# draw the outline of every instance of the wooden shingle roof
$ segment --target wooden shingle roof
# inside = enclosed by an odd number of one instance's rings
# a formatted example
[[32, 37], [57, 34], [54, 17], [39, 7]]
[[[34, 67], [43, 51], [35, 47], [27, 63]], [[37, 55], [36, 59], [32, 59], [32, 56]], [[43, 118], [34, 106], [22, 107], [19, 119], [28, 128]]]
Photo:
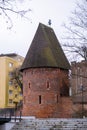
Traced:
[[70, 65], [60, 45], [59, 41], [58, 41], [56, 36], [52, 28], [40, 23], [37, 30], [30, 47], [28, 51], [22, 66], [21, 70], [23, 71], [25, 69], [32, 68], [47, 67], [53, 67], [65, 69], [69, 69], [70, 67]]

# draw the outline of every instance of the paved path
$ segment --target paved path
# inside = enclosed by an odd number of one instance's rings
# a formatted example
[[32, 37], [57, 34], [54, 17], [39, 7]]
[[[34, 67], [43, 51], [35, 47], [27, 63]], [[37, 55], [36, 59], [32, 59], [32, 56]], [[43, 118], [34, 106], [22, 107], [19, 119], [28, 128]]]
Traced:
[[10, 130], [87, 130], [87, 120], [86, 118], [84, 119], [24, 119], [20, 122], [16, 123], [16, 125]]

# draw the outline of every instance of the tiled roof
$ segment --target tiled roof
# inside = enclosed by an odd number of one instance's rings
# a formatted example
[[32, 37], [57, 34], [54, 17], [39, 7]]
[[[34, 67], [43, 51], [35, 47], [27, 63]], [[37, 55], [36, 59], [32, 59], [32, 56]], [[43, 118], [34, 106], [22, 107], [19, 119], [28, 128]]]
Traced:
[[70, 67], [70, 65], [60, 45], [59, 41], [58, 41], [56, 36], [52, 28], [47, 26], [40, 23], [37, 30], [30, 47], [28, 51], [23, 64], [21, 70], [27, 69], [29, 68], [48, 67], [53, 67], [65, 69], [69, 69]]

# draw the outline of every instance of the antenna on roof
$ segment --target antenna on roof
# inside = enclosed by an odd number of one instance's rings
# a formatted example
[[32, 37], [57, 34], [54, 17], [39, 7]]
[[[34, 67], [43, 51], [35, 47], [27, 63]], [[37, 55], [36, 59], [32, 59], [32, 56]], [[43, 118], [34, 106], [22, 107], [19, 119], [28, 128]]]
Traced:
[[49, 25], [51, 26], [52, 22], [51, 24], [51, 19], [49, 19], [48, 24]]

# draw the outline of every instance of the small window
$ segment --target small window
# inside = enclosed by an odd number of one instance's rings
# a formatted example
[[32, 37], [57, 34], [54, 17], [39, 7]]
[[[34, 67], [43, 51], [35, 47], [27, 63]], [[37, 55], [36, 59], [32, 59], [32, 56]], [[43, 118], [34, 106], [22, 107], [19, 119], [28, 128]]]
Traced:
[[11, 81], [9, 81], [9, 85], [12, 85], [14, 83]]
[[9, 67], [13, 67], [13, 63], [10, 62], [9, 65]]
[[20, 100], [21, 105], [23, 102], [23, 100]]
[[28, 84], [29, 86], [30, 89], [30, 83]]
[[17, 96], [19, 95], [15, 94], [15, 98], [17, 98]]
[[11, 104], [12, 103], [12, 99], [9, 99], [9, 103]]
[[47, 88], [49, 88], [49, 81], [47, 81]]
[[15, 85], [15, 89], [19, 88], [17, 87], [19, 86]]
[[13, 77], [13, 72], [9, 72], [9, 77]]
[[39, 104], [41, 104], [41, 95], [39, 95]]
[[22, 92], [18, 93], [21, 95], [19, 96], [22, 96]]
[[9, 90], [9, 91], [10, 96], [13, 92], [12, 90]]
[[20, 105], [24, 104], [23, 103], [23, 100], [20, 100]]

